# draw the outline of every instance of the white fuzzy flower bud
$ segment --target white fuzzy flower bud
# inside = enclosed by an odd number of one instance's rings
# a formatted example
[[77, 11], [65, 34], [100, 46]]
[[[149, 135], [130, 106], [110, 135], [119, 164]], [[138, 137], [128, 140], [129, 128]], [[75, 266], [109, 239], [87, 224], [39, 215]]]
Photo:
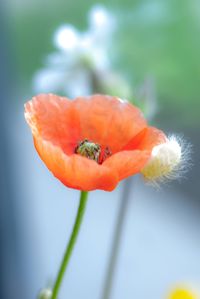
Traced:
[[39, 294], [38, 297], [38, 299], [51, 299], [52, 294], [52, 290], [48, 288], [44, 288], [46, 289], [42, 289]]
[[161, 181], [166, 178], [173, 178], [176, 171], [179, 167], [183, 159], [183, 155], [180, 143], [178, 142], [174, 136], [172, 136], [164, 143], [158, 145], [153, 148], [150, 160], [148, 162], [141, 172], [147, 181], [155, 183]]

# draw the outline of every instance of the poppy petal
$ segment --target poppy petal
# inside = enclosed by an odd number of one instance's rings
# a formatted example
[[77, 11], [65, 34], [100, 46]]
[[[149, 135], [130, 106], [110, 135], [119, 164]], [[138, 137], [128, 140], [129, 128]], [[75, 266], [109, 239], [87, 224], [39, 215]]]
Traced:
[[69, 156], [62, 152], [62, 151], [59, 147], [55, 146], [49, 142], [42, 139], [42, 138], [35, 136], [34, 141], [35, 146], [41, 158], [44, 162], [48, 168], [54, 175], [57, 178], [65, 185], [72, 188], [87, 191], [95, 190], [96, 189], [100, 189], [108, 191], [112, 191], [116, 186], [118, 182], [118, 178], [114, 173], [111, 168], [98, 164], [94, 161], [79, 155], [74, 154]]
[[162, 131], [154, 127], [148, 127], [146, 128], [145, 128], [140, 132], [125, 146], [123, 150], [131, 150], [135, 149], [142, 150], [152, 151], [153, 147], [161, 143], [167, 142], [166, 141], [167, 137], [166, 136]]
[[79, 139], [80, 132], [80, 128], [78, 116], [70, 100], [66, 98], [61, 97], [51, 94], [42, 94], [35, 97], [25, 105], [25, 115], [26, 119], [32, 130], [33, 135], [38, 134], [45, 140], [50, 142], [56, 146], [61, 147], [64, 152], [68, 154], [74, 153], [74, 149]]
[[73, 103], [77, 110], [79, 114], [81, 130], [81, 135], [82, 140], [86, 138], [87, 139], [97, 143], [104, 147], [109, 146], [112, 153], [114, 153], [120, 150], [137, 134], [145, 127], [147, 126], [146, 122], [140, 110], [131, 104], [126, 101], [123, 101], [116, 97], [101, 95], [94, 95], [87, 97], [80, 97], [76, 99]]
[[103, 165], [110, 168], [114, 173], [118, 175], [119, 180], [121, 180], [127, 177], [135, 174], [141, 171], [141, 170], [145, 165], [149, 159], [150, 155], [151, 154], [147, 151], [134, 150], [132, 151], [122, 151], [117, 153], [113, 155], [104, 162]]

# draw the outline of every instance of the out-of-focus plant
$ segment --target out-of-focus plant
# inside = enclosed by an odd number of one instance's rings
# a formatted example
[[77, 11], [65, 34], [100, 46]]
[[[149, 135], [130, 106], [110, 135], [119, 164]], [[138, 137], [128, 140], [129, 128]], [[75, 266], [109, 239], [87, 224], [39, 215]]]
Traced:
[[116, 20], [113, 15], [100, 5], [95, 5], [88, 14], [89, 24], [88, 30], [83, 32], [78, 31], [72, 24], [63, 24], [55, 32], [53, 39], [54, 44], [57, 50], [53, 53], [47, 56], [46, 63], [45, 61], [46, 66], [35, 74], [34, 81], [34, 90], [37, 92], [61, 92], [73, 98], [80, 95], [101, 92], [112, 94], [117, 94], [126, 98], [130, 98], [131, 94], [131, 88], [121, 75], [113, 70], [110, 57], [110, 52], [114, 33], [117, 27]]

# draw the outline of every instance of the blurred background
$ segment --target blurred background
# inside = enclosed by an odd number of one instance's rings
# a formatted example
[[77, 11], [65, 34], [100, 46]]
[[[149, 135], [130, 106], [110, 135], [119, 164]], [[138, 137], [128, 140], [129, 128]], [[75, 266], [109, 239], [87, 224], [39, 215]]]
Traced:
[[[116, 95], [138, 104], [143, 110], [150, 123], [170, 133], [181, 135], [192, 147], [191, 159], [192, 165], [182, 179], [166, 185], [159, 191], [145, 185], [141, 178], [137, 177], [132, 180], [131, 189], [120, 241], [120, 247], [110, 298], [115, 299], [125, 298], [152, 299], [168, 298], [168, 293], [175, 287], [182, 284], [196, 288], [200, 287], [200, 220], [199, 171], [200, 89], [200, 2], [196, 0], [150, 0], [80, 1], [56, 1], [8, 0], [0, 3], [0, 112], [1, 164], [0, 171], [1, 193], [0, 226], [0, 299], [34, 299], [41, 288], [52, 286], [74, 219], [78, 203], [79, 192], [65, 187], [50, 174], [39, 158], [33, 146], [31, 134], [23, 116], [23, 104], [37, 92], [54, 92], [71, 97], [81, 94], [100, 92]], [[99, 191], [91, 192], [84, 222], [59, 298], [71, 298], [104, 299], [103, 292], [115, 227], [125, 185], [123, 181], [113, 193]]]

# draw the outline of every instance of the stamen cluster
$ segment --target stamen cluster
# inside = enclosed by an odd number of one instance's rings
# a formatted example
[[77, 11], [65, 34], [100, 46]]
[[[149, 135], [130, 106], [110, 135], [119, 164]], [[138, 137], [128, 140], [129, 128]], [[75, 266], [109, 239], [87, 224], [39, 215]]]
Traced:
[[84, 141], [79, 142], [75, 149], [75, 153], [79, 154], [79, 155], [83, 156], [92, 160], [95, 160], [98, 164], [102, 164], [105, 159], [111, 155], [111, 151], [110, 151], [109, 147], [105, 147], [105, 149], [104, 149], [97, 143], [92, 142], [87, 139], [83, 140]]

